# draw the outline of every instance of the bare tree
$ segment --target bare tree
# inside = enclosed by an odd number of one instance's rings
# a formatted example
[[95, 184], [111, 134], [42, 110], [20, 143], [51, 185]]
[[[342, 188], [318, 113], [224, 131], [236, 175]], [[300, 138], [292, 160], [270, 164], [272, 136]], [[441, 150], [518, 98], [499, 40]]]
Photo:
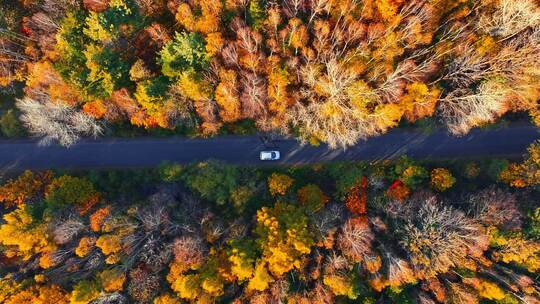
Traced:
[[310, 302], [313, 303], [328, 304], [335, 303], [334, 294], [330, 291], [328, 287], [318, 280], [312, 290], [310, 290], [308, 294], [310, 297]]
[[121, 221], [117, 229], [127, 228], [133, 232], [122, 235], [122, 239], [123, 249], [128, 255], [125, 261], [125, 265], [133, 265], [138, 261], [142, 261], [153, 271], [160, 271], [170, 260], [172, 256], [172, 251], [169, 244], [163, 239], [175, 233], [175, 227], [169, 219], [169, 209], [162, 205], [152, 205], [137, 211], [136, 221]]
[[224, 47], [222, 48], [221, 55], [223, 59], [224, 64], [229, 67], [239, 67], [238, 60], [239, 62], [239, 56], [237, 47], [235, 43], [229, 42], [230, 43], [226, 43]]
[[381, 270], [385, 275], [387, 279], [390, 286], [399, 286], [416, 281], [417, 275], [412, 268], [409, 262], [401, 258], [391, 251], [381, 246], [380, 249], [382, 249], [383, 253], [382, 257], [384, 262]]
[[108, 2], [110, 1], [104, 0], [83, 0], [83, 4], [85, 8], [91, 11], [100, 12], [101, 12], [107, 9], [108, 7]]
[[315, 230], [321, 238], [325, 238], [330, 232], [339, 227], [345, 217], [345, 209], [343, 204], [331, 203], [326, 205], [323, 209], [313, 215], [313, 219], [311, 222]]
[[158, 236], [155, 234], [150, 234], [144, 241], [144, 242], [140, 248], [138, 255], [139, 255], [139, 260], [147, 265], [152, 271], [159, 272], [171, 261], [172, 257], [172, 252], [170, 244], [163, 240], [163, 238]]
[[289, 281], [287, 279], [283, 278], [281, 279], [275, 280], [275, 281], [271, 283], [269, 291], [270, 299], [270, 303], [283, 303], [285, 302], [287, 298], [290, 285]]
[[136, 0], [137, 5], [140, 9], [141, 13], [147, 16], [157, 16], [165, 11], [167, 1], [163, 0]]
[[54, 34], [59, 29], [59, 25], [47, 14], [43, 12], [37, 12], [31, 16], [28, 20], [27, 25], [31, 28], [43, 35], [47, 35]]
[[507, 110], [506, 99], [511, 92], [511, 88], [504, 84], [496, 80], [490, 80], [483, 83], [475, 90], [457, 90], [452, 92], [440, 100], [439, 107], [439, 115], [443, 121], [447, 126], [451, 133], [458, 135], [466, 134], [471, 129], [483, 123], [491, 122]]
[[116, 292], [114, 293], [104, 294], [99, 296], [96, 300], [92, 301], [92, 304], [126, 304], [128, 303], [128, 299], [123, 295], [120, 293]]
[[197, 237], [187, 236], [177, 238], [174, 242], [172, 247], [175, 259], [178, 261], [183, 263], [188, 268], [195, 265], [201, 265], [206, 259], [208, 249], [203, 239]]
[[363, 99], [367, 101], [378, 98], [368, 87], [356, 89], [351, 89], [357, 77], [345, 64], [334, 58], [321, 65], [310, 62], [300, 69], [300, 74], [306, 86], [299, 91], [307, 102], [297, 104], [293, 110], [287, 113], [288, 120], [294, 125], [302, 129], [306, 135], [314, 135], [329, 144], [332, 148], [349, 146], [355, 144], [359, 139], [378, 134], [378, 130], [369, 118], [368, 113], [363, 109], [350, 102], [352, 98]]
[[310, 9], [310, 15], [308, 23], [309, 25], [313, 21], [315, 17], [325, 12], [328, 12], [331, 8], [331, 1], [327, 0], [308, 0], [309, 5]]
[[530, 81], [530, 76], [537, 77], [540, 75], [540, 26], [537, 26], [516, 36], [511, 39], [504, 42], [501, 49], [491, 60], [490, 76], [501, 77], [509, 80], [514, 84], [525, 81]]
[[129, 295], [138, 303], [149, 303], [160, 291], [160, 278], [158, 274], [152, 272], [146, 268], [142, 265], [140, 265], [129, 272], [129, 282], [127, 288]]
[[375, 237], [369, 228], [369, 226], [359, 225], [355, 224], [354, 221], [349, 220], [343, 225], [342, 230], [338, 237], [337, 243], [339, 248], [343, 253], [345, 255], [354, 262], [359, 262], [363, 261], [364, 257], [367, 253], [371, 252], [372, 248], [371, 249], [372, 243]]
[[436, 196], [427, 196], [414, 197], [407, 203], [404, 211], [397, 214], [399, 226], [395, 233], [401, 246], [407, 252], [408, 257], [418, 274], [427, 277], [446, 272], [452, 267], [461, 265], [465, 258], [481, 256], [488, 246], [488, 239], [481, 225], [469, 218], [463, 213], [438, 201]]
[[52, 102], [49, 97], [45, 95], [41, 101], [27, 97], [17, 100], [16, 105], [22, 112], [20, 119], [33, 135], [41, 137], [40, 144], [45, 145], [52, 143], [54, 141], [58, 141], [61, 145], [69, 147], [77, 142], [81, 136], [91, 136], [95, 138], [102, 133], [102, 127], [94, 118], [81, 111], [60, 102]]
[[[495, 263], [491, 267], [481, 266], [479, 267], [478, 272], [484, 276], [488, 277], [506, 290], [524, 303], [528, 303], [525, 298], [525, 294], [535, 294], [538, 296], [540, 291], [531, 278], [527, 276], [518, 274], [509, 268], [503, 266]], [[515, 252], [524, 252], [519, 249]], [[520, 288], [524, 293], [519, 292]]]
[[17, 70], [21, 69], [31, 58], [24, 53], [25, 45], [28, 40], [28, 38], [7, 29], [0, 29], [0, 86], [8, 86], [16, 77]]
[[[466, 133], [473, 127], [493, 120], [510, 109], [529, 110], [536, 106], [536, 100], [530, 101], [531, 89], [535, 90], [538, 85], [536, 80], [540, 74], [540, 9], [534, 1], [526, 0], [511, 1], [507, 0], [500, 0], [493, 12], [485, 7], [476, 24], [476, 28], [498, 37], [498, 48], [495, 52], [479, 53], [476, 46], [462, 35], [456, 39], [456, 56], [441, 79], [447, 83], [451, 89], [449, 93], [443, 95], [439, 101], [439, 114], [451, 132], [458, 135]], [[465, 42], [459, 43], [460, 38]]]
[[260, 42], [254, 35], [254, 34], [247, 25], [243, 25], [245, 26], [239, 26], [239, 28], [236, 33], [238, 44], [239, 47], [249, 53], [255, 53], [258, 51]]
[[487, 226], [503, 226], [510, 229], [520, 229], [522, 216], [517, 205], [517, 197], [513, 194], [491, 186], [490, 188], [483, 190], [472, 195], [471, 196], [468, 201], [470, 214]]
[[479, 54], [473, 44], [469, 42], [458, 44], [457, 51], [459, 51], [459, 55], [455, 57], [449, 65], [447, 71], [441, 79], [448, 82], [455, 89], [464, 89], [468, 88], [472, 85], [490, 78], [498, 77], [513, 82], [525, 80], [527, 75], [538, 76], [538, 68], [540, 65], [540, 26], [524, 32], [506, 41], [501, 42], [501, 48], [494, 54]]
[[448, 65], [446, 73], [442, 79], [447, 81], [456, 88], [467, 88], [472, 84], [485, 78], [488, 73], [489, 61], [487, 57], [478, 55], [473, 46], [469, 45], [463, 47], [460, 56], [455, 57], [449, 65]]
[[334, 274], [339, 272], [343, 270], [349, 270], [351, 269], [353, 264], [349, 263], [349, 261], [342, 255], [337, 254], [333, 252], [326, 256], [326, 260], [324, 264], [324, 272], [328, 274]]
[[204, 134], [212, 134], [216, 133], [221, 125], [221, 123], [218, 119], [219, 108], [215, 100], [208, 98], [203, 98], [205, 99], [194, 102], [194, 108], [196, 112], [203, 122], [201, 125]]
[[74, 237], [84, 230], [86, 226], [84, 224], [80, 219], [72, 216], [65, 220], [55, 224], [53, 228], [52, 235], [55, 243], [60, 245], [70, 243], [74, 238]]
[[140, 210], [137, 214], [137, 219], [141, 223], [141, 227], [147, 232], [162, 231], [164, 235], [168, 229], [167, 229], [170, 225], [169, 216], [169, 212], [166, 207], [157, 205], [156, 205]]
[[260, 76], [254, 73], [242, 72], [240, 81], [242, 92], [240, 98], [242, 109], [242, 113], [245, 118], [258, 118], [263, 117], [267, 115], [266, 105], [267, 101], [266, 90], [266, 83], [264, 79]]
[[67, 11], [71, 9], [75, 9], [78, 5], [78, 0], [44, 0], [41, 5], [41, 9], [47, 13], [52, 19], [58, 20], [64, 17]]
[[535, 0], [500, 0], [497, 4], [495, 11], [489, 14], [482, 15], [477, 25], [478, 28], [491, 35], [506, 39], [515, 35], [529, 27], [540, 26], [540, 8]]
[[419, 304], [436, 304], [436, 303], [429, 295], [424, 292], [420, 292], [417, 297], [417, 300]]
[[[367, 24], [361, 19], [347, 18], [350, 9], [363, 7], [359, 1], [349, 1], [334, 12], [339, 15], [334, 23], [328, 23], [316, 16], [326, 9], [325, 1], [312, 2], [310, 22], [314, 23], [312, 44], [315, 54], [305, 57], [303, 63], [299, 69], [298, 77], [302, 84], [300, 92], [303, 102], [295, 104], [293, 110], [287, 112], [287, 122], [299, 128], [304, 141], [308, 141], [315, 138], [328, 143], [331, 148], [351, 146], [362, 139], [382, 134], [397, 123], [400, 117], [400, 110], [396, 104], [403, 93], [408, 82], [425, 80], [433, 72], [443, 54], [436, 53], [435, 47], [423, 46], [421, 42], [410, 43], [418, 33], [419, 26], [428, 28], [434, 9], [425, 1], [409, 1], [400, 11], [400, 21], [385, 28], [382, 24]], [[405, 48], [411, 49], [410, 56], [402, 56]], [[365, 70], [350, 68], [359, 65], [365, 67]], [[394, 67], [392, 71], [388, 71], [389, 62]], [[447, 40], [449, 36], [444, 36], [441, 43]], [[391, 35], [396, 39], [388, 39]]]

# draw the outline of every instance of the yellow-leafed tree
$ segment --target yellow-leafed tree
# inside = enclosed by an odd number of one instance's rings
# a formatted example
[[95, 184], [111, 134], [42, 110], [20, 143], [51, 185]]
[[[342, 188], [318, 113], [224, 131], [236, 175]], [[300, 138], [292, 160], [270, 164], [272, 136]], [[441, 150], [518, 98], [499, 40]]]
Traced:
[[273, 196], [278, 195], [284, 195], [286, 194], [288, 189], [293, 185], [294, 181], [295, 180], [286, 175], [277, 173], [272, 173], [268, 178], [268, 188], [270, 192]]
[[258, 236], [257, 241], [263, 252], [263, 260], [268, 263], [268, 268], [273, 275], [280, 276], [295, 268], [300, 270], [303, 255], [309, 254], [314, 243], [313, 238], [308, 229], [308, 219], [303, 209], [291, 204], [279, 202], [272, 208], [264, 207], [257, 211], [257, 224], [255, 231]]
[[36, 254], [41, 253], [50, 249], [51, 243], [47, 234], [47, 225], [44, 223], [36, 223], [25, 207], [23, 206], [3, 216], [5, 223], [0, 226], [0, 243], [7, 247], [5, 254], [9, 257], [19, 257], [26, 261]]
[[259, 261], [256, 266], [255, 269], [253, 278], [248, 282], [247, 289], [249, 290], [262, 291], [266, 290], [269, 286], [270, 283], [274, 281], [273, 277], [271, 276], [266, 268], [265, 263], [261, 261]]

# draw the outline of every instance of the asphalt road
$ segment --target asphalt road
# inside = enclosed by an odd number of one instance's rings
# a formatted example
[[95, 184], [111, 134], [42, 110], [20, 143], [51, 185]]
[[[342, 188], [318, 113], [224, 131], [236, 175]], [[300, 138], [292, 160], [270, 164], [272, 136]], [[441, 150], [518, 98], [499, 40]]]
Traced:
[[[172, 161], [182, 163], [214, 159], [236, 164], [300, 164], [335, 161], [354, 160], [367, 160], [371, 161], [396, 158], [403, 155], [418, 159], [437, 159], [483, 157], [499, 157], [520, 158], [529, 144], [540, 137], [540, 129], [530, 125], [519, 124], [508, 127], [494, 128], [484, 130], [474, 129], [465, 137], [453, 137], [441, 129], [428, 134], [409, 130], [395, 129], [387, 134], [367, 140], [345, 150], [331, 150], [325, 144], [318, 147], [302, 145], [293, 139], [279, 139], [274, 142], [276, 149], [265, 145], [260, 138], [255, 136], [233, 137], [223, 137], [208, 139], [153, 138], [85, 140], [69, 148], [54, 145], [43, 147], [31, 140], [9, 141], [0, 141], [0, 170], [11, 171], [63, 168], [70, 169], [149, 167], [157, 165], [163, 161]], [[260, 150], [279, 150], [282, 156], [279, 162], [263, 162], [258, 159]]]

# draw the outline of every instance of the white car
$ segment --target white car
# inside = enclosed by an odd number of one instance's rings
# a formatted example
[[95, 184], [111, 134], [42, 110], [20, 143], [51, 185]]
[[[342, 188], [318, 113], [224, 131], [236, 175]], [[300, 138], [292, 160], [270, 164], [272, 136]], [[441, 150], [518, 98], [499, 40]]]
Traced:
[[280, 158], [280, 152], [278, 151], [261, 151], [260, 154], [260, 160], [264, 160], [262, 161], [269, 160], [279, 160]]

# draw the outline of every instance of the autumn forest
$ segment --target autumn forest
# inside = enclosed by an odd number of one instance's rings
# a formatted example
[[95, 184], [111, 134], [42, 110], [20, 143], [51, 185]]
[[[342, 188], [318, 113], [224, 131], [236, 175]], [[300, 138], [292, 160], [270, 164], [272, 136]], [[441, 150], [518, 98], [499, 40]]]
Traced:
[[[0, 304], [226, 304], [389, 304], [540, 304], [540, 140], [536, 141], [519, 157], [483, 155], [474, 158], [438, 159], [401, 158], [298, 164], [286, 161], [275, 166], [236, 165], [212, 159], [189, 163], [162, 162], [158, 167], [30, 170], [10, 171], [0, 166]], [[156, 137], [203, 138], [232, 135], [266, 134], [298, 139], [302, 144], [342, 150], [396, 128], [426, 131], [434, 127], [462, 137], [474, 128], [486, 129], [509, 122], [540, 127], [540, 2], [536, 0], [0, 0], [0, 139], [38, 138], [40, 145], [59, 144], [69, 148], [85, 137]]]
[[274, 1], [252, 0], [4, 0], [0, 12], [0, 84], [13, 93], [12, 102], [3, 101], [2, 129], [6, 136], [21, 135], [21, 124], [33, 135], [39, 136], [46, 142], [58, 141], [64, 145], [71, 145], [81, 136], [99, 136], [108, 125], [130, 130], [139, 129], [195, 136], [213, 136], [226, 129], [239, 133], [256, 130], [291, 135], [309, 143], [325, 142], [332, 147], [347, 147], [369, 137], [379, 135], [396, 126], [428, 121], [444, 126], [453, 134], [462, 135], [474, 127], [485, 125], [508, 113], [521, 113], [539, 125], [540, 8], [536, 0], [296, 0]]
[[407, 158], [377, 164], [345, 163], [265, 169], [233, 166], [211, 161], [184, 166], [166, 162], [155, 169], [80, 172], [72, 175], [59, 172], [26, 172], [5, 181], [0, 189], [0, 201], [4, 215], [0, 230], [0, 302], [8, 304], [33, 303], [53, 304], [122, 303], [261, 303], [367, 303], [486, 303], [496, 304], [539, 303], [540, 238], [540, 142], [531, 146], [520, 164], [499, 159], [438, 164], [416, 162]]

